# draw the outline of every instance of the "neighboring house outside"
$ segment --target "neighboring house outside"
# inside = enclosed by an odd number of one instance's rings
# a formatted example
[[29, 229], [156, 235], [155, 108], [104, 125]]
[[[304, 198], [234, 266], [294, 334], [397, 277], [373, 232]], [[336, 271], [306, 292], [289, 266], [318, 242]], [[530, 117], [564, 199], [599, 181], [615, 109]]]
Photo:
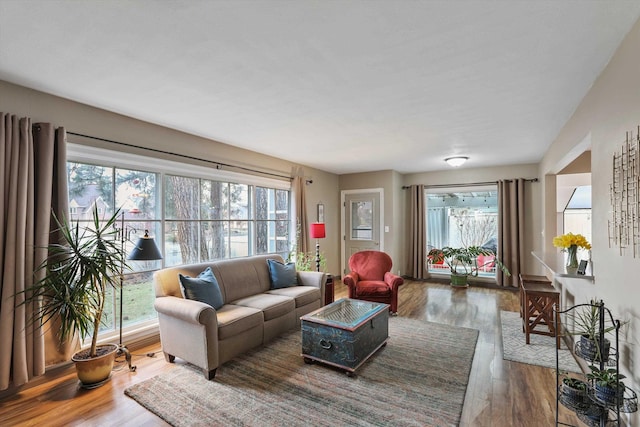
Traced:
[[70, 218], [71, 221], [82, 220], [87, 220], [91, 219], [93, 206], [97, 205], [99, 214], [103, 214], [108, 211], [110, 207], [104, 200], [101, 195], [97, 184], [90, 184], [85, 186], [82, 194], [72, 198], [69, 202]]

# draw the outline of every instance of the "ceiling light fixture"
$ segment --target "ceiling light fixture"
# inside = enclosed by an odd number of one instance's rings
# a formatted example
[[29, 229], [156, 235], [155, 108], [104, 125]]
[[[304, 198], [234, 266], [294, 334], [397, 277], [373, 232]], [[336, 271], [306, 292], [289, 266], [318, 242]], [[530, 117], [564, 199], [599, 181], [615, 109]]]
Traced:
[[454, 157], [450, 157], [445, 159], [445, 163], [446, 161], [450, 166], [454, 167], [458, 167], [465, 163], [469, 158], [464, 156], [456, 156]]

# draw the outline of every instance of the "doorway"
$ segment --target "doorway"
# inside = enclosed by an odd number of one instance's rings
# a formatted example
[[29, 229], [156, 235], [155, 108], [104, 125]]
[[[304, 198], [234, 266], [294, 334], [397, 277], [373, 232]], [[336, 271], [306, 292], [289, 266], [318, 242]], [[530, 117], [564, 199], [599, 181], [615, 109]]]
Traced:
[[374, 189], [346, 190], [341, 192], [342, 204], [342, 233], [343, 237], [342, 252], [342, 271], [343, 275], [349, 274], [348, 261], [350, 256], [356, 252], [366, 250], [384, 251], [383, 233], [381, 229], [383, 222], [383, 188]]

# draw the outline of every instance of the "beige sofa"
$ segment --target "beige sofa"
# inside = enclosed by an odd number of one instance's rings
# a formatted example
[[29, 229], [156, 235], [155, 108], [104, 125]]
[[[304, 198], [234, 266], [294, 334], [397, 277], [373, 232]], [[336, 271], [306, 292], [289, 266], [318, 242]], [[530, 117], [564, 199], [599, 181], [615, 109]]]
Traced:
[[[275, 337], [299, 325], [301, 316], [321, 307], [326, 279], [324, 273], [312, 272], [297, 272], [299, 286], [271, 290], [267, 258], [284, 262], [279, 255], [272, 254], [223, 260], [163, 269], [153, 273], [156, 298], [154, 306], [158, 314], [161, 342], [166, 361], [171, 362], [178, 357], [203, 369], [206, 378], [213, 379], [218, 366], [251, 348], [267, 343]], [[194, 277], [210, 266], [220, 287], [225, 304], [218, 311], [206, 303], [182, 298], [178, 273]]]

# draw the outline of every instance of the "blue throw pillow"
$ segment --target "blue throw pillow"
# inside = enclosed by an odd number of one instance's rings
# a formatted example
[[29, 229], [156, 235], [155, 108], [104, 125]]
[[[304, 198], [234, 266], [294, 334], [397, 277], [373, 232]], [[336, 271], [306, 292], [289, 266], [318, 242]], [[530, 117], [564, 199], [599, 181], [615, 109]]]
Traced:
[[279, 289], [298, 285], [295, 263], [290, 263], [284, 264], [276, 260], [268, 259], [267, 261], [269, 270], [271, 285], [271, 289]]
[[202, 302], [210, 305], [217, 310], [221, 308], [224, 304], [223, 297], [218, 283], [210, 267], [199, 274], [197, 278], [193, 278], [179, 274], [179, 278], [181, 286], [182, 292], [185, 298]]

